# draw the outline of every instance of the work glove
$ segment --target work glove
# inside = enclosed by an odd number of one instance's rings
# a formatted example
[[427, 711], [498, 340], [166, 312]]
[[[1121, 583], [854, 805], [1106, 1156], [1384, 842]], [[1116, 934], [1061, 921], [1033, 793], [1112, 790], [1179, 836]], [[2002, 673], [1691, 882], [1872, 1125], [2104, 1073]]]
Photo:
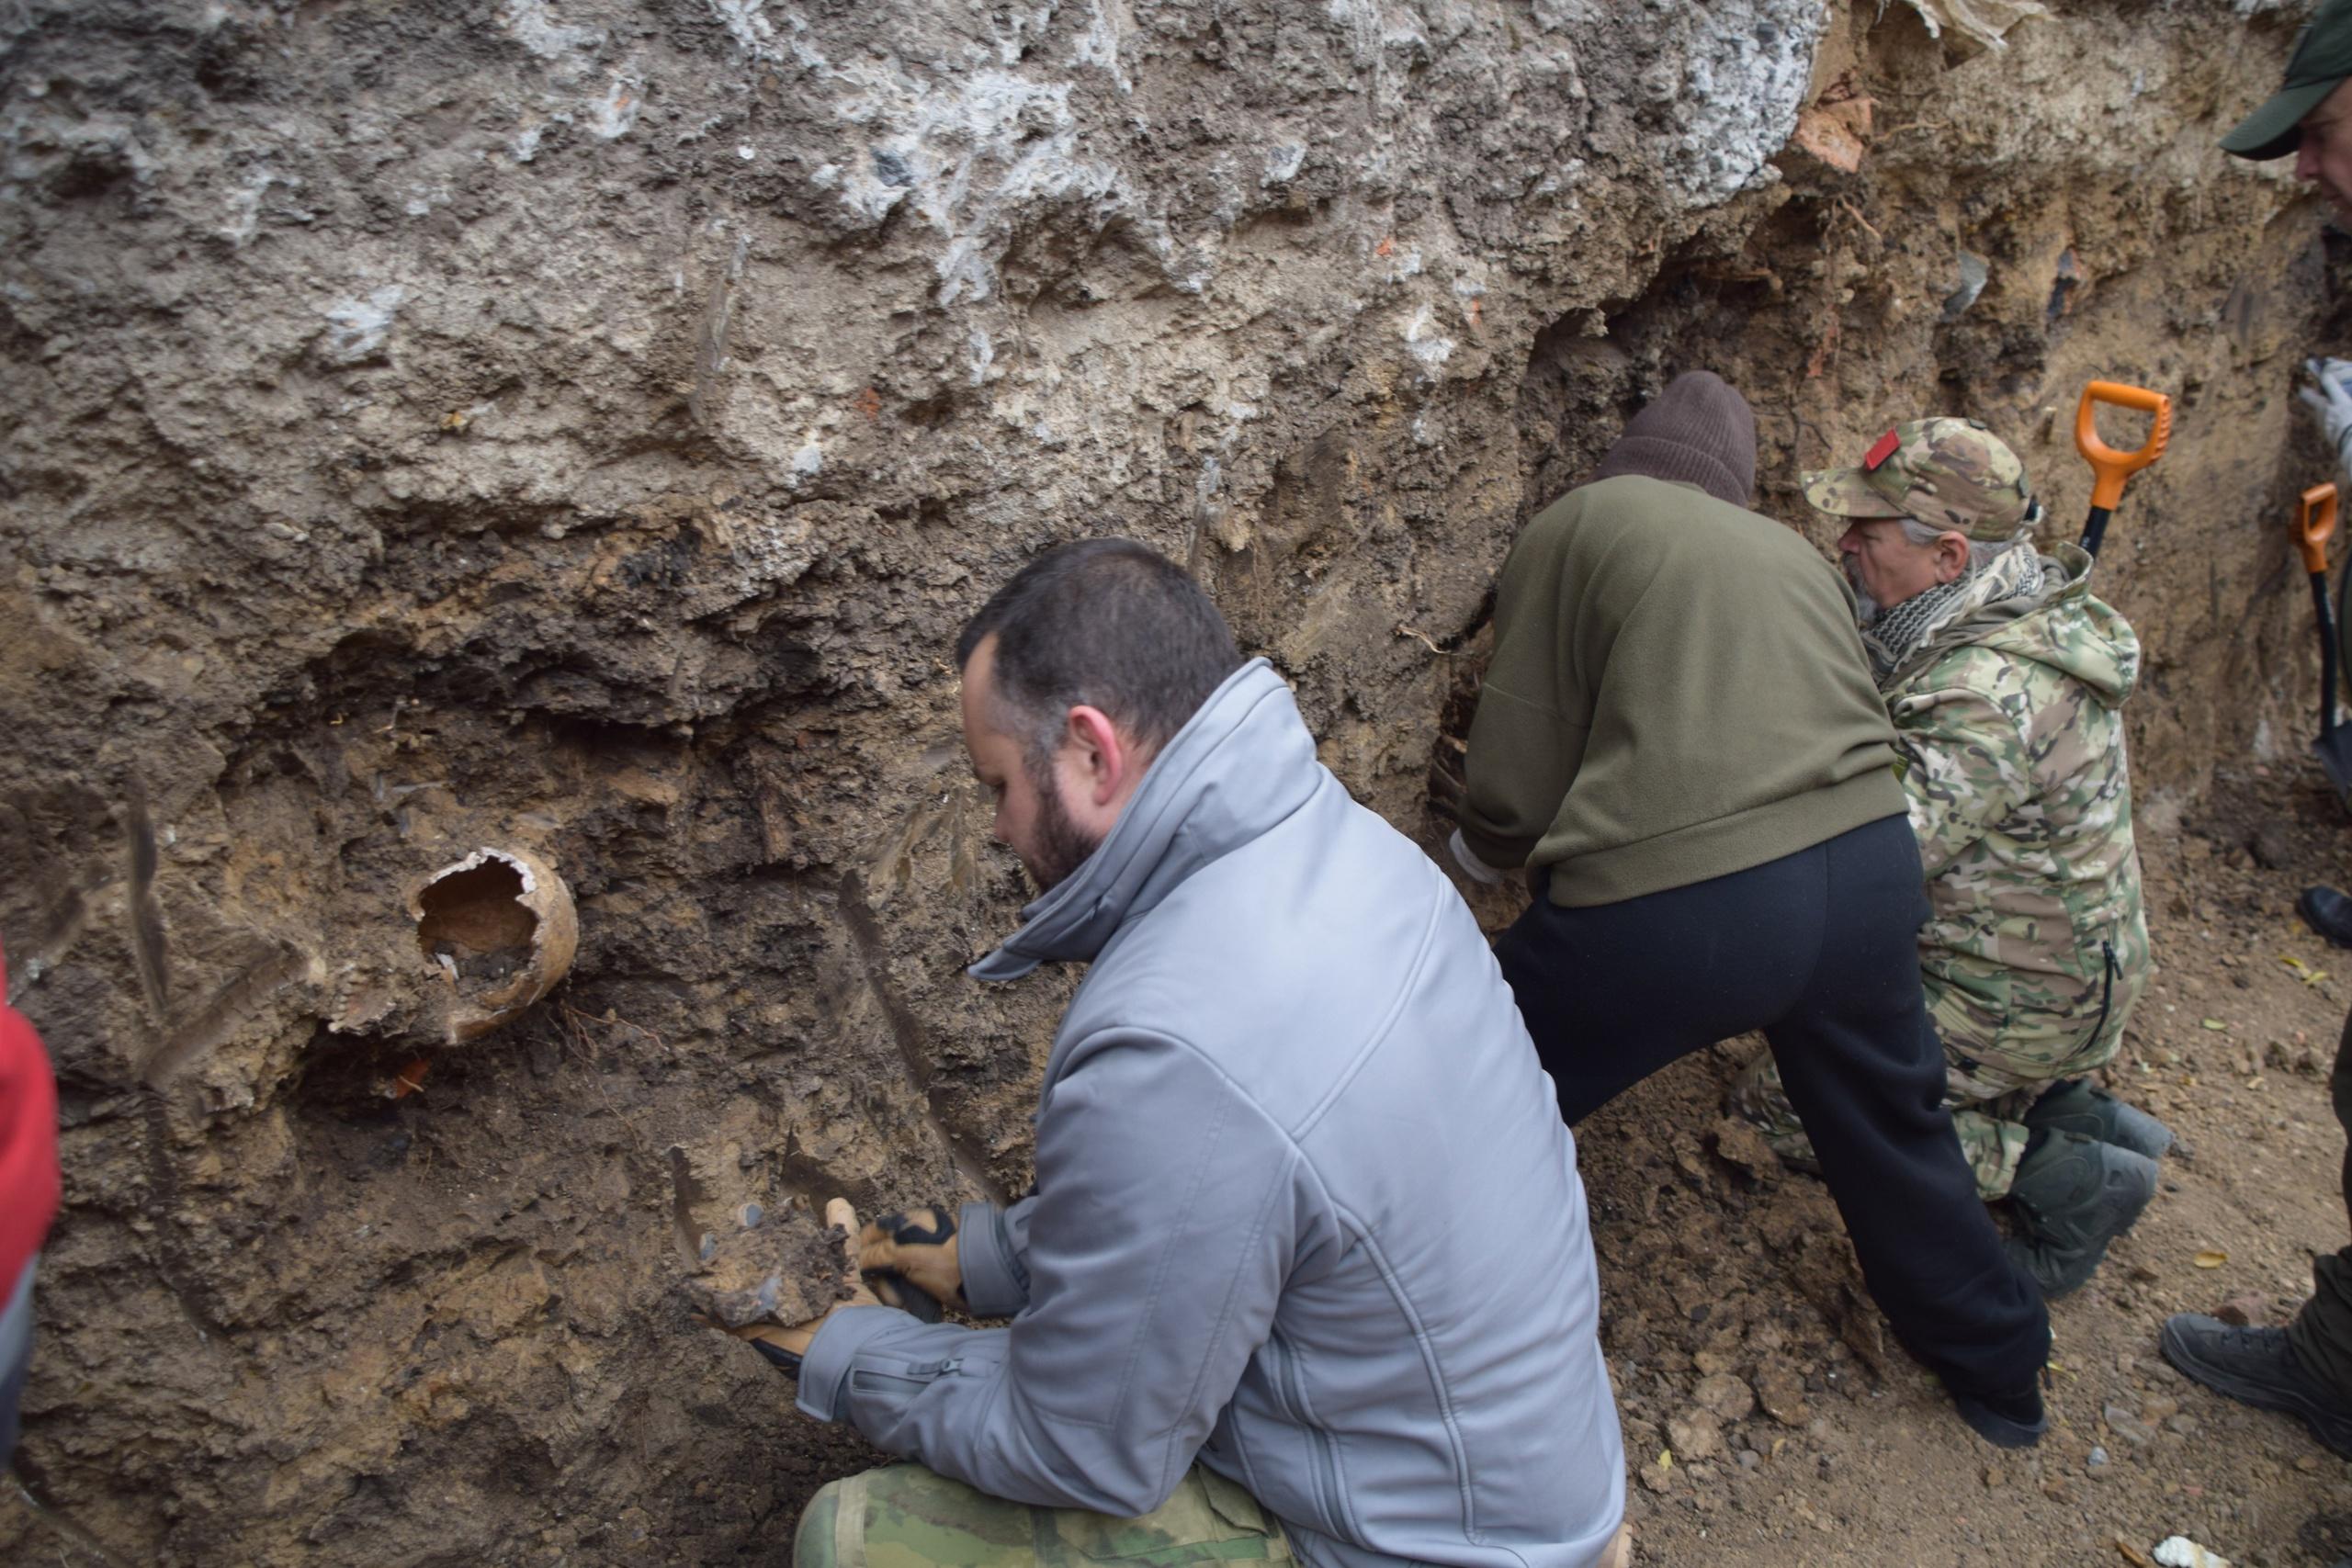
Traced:
[[2306, 361], [2306, 367], [2317, 384], [2299, 390], [2300, 400], [2312, 410], [2314, 421], [2349, 482], [2352, 478], [2352, 361], [2329, 357], [2315, 357]]
[[955, 1218], [947, 1209], [926, 1207], [888, 1214], [864, 1227], [857, 1250], [859, 1267], [885, 1291], [901, 1280], [937, 1301], [966, 1311]]

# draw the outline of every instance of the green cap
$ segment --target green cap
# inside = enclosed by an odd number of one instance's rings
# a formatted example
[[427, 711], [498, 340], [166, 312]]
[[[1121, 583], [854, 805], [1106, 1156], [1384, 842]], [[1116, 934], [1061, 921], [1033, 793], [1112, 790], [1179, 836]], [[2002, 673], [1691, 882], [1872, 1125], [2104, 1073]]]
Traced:
[[2301, 32], [2289, 62], [2282, 88], [2222, 139], [2220, 145], [2229, 153], [2253, 160], [2273, 159], [2296, 152], [2301, 141], [2300, 122], [2345, 79], [2352, 76], [2352, 0], [2328, 0]]

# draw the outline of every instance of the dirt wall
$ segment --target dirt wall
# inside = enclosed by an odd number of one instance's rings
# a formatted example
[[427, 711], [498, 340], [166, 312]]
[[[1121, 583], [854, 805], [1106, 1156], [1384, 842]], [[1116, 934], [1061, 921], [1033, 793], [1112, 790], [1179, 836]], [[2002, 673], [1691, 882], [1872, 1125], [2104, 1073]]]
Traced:
[[[774, 1373], [687, 1325], [674, 1291], [697, 1233], [742, 1199], [896, 1201], [1017, 1190], [1026, 1179], [1026, 1106], [1067, 977], [983, 991], [960, 968], [1011, 926], [1022, 886], [958, 750], [949, 645], [961, 616], [1041, 546], [1118, 530], [1184, 558], [1297, 688], [1329, 762], [1362, 796], [1417, 832], [1442, 714], [1474, 675], [1488, 584], [1518, 522], [1580, 474], [1638, 401], [1681, 367], [1719, 369], [1759, 408], [1764, 509], [1804, 527], [1794, 478], [1921, 410], [1974, 414], [2019, 445], [2062, 525], [2080, 515], [2088, 480], [2067, 444], [2075, 392], [2094, 373], [2166, 389], [2180, 404], [2174, 451], [2126, 499], [2100, 576], [2151, 649], [2133, 728], [2145, 811], [2179, 813], [2222, 759], [2298, 749], [2312, 665], [2281, 507], [2326, 468], [2290, 396], [2290, 367], [2335, 318], [2318, 215], [2282, 175], [2222, 160], [2212, 138], [2277, 79], [2296, 7], [2060, 4], [1988, 41], [1934, 5], [1452, 0], [952, 6], [756, 0], [19, 4], [0, 15], [0, 383], [14, 425], [0, 457], [0, 916], [14, 997], [48, 1035], [62, 1079], [67, 1207], [51, 1244], [23, 1470], [35, 1496], [128, 1561], [279, 1562], [716, 1560], [779, 1547], [801, 1498], [865, 1451], [789, 1413]], [[452, 980], [410, 913], [425, 877], [488, 845], [550, 865], [577, 899], [578, 954], [564, 983], [506, 1028], [452, 1045]], [[0, 1556], [42, 1527], [0, 1512]]]

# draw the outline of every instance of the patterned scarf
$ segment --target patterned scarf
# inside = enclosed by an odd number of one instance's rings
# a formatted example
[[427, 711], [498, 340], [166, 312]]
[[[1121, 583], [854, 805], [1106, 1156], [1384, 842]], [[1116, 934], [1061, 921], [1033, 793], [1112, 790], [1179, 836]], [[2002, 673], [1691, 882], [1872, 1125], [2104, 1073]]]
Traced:
[[2045, 574], [2038, 552], [2029, 544], [2008, 549], [1980, 568], [1974, 565], [1960, 579], [1934, 586], [1896, 605], [1883, 610], [1860, 629], [1875, 676], [1882, 683], [1910, 656], [1948, 627], [1958, 625], [1984, 608], [2016, 597], [2037, 595], [2043, 587]]

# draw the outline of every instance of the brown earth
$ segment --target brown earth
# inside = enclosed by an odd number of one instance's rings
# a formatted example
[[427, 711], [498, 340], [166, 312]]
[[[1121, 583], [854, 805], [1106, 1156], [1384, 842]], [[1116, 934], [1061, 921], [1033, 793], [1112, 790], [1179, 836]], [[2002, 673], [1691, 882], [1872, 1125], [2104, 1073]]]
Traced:
[[[1027, 1106], [1068, 976], [983, 991], [960, 967], [1011, 926], [1021, 885], [961, 764], [947, 649], [961, 616], [1043, 544], [1125, 530], [1186, 559], [1298, 691], [1329, 763], [1371, 805], [1425, 835], [1428, 768], [1476, 675], [1488, 584], [1517, 523], [1581, 473], [1638, 402], [1684, 367], [1721, 370], [1758, 403], [1764, 509], [1805, 529], [1795, 477], [1922, 408], [1980, 416], [2020, 447], [2062, 525], [2086, 503], [2066, 434], [2075, 389], [2096, 373], [2173, 392], [2175, 446], [2127, 497], [2099, 575], [2150, 649], [2132, 726], [2164, 982], [2136, 1048], [2196, 1155], [2102, 1283], [2060, 1310], [2065, 1429], [2035, 1461], [1988, 1460], [1877, 1335], [1819, 1191], [1711, 1140], [1722, 1061], [1687, 1065], [1587, 1130], [1616, 1360], [1638, 1458], [1688, 1443], [1640, 1525], [1662, 1561], [1830, 1557], [2076, 1562], [2183, 1528], [2244, 1560], [2326, 1551], [2342, 1472], [2278, 1420], [2216, 1408], [2153, 1368], [2154, 1318], [2246, 1285], [2291, 1297], [2302, 1250], [2340, 1240], [2333, 1134], [2294, 1032], [2324, 1054], [2344, 1003], [2274, 960], [2325, 961], [2282, 915], [2302, 870], [2233, 866], [2250, 813], [2277, 814], [2313, 868], [2343, 872], [2339, 830], [2297, 762], [2313, 670], [2284, 505], [2328, 466], [2290, 397], [2295, 359], [2347, 339], [2318, 214], [2280, 175], [2228, 164], [2211, 139], [2278, 78], [2298, 8], [2208, 0], [2062, 4], [1990, 48], [1901, 4], [1221, 3], [1003, 7], [621, 0], [22, 0], [0, 21], [0, 935], [61, 1075], [67, 1207], [51, 1243], [21, 1474], [73, 1540], [0, 1510], [0, 1556], [191, 1562], [711, 1562], [776, 1551], [801, 1499], [866, 1451], [792, 1415], [769, 1368], [685, 1319], [690, 1242], [749, 1201], [783, 1213], [1015, 1191], [1027, 1180]], [[422, 944], [410, 905], [426, 876], [488, 846], [537, 858], [577, 897], [578, 953], [553, 993], [481, 1038], [451, 1045], [451, 1000], [503, 996], [529, 947]], [[2197, 1432], [2108, 1442], [2112, 1480], [2079, 1470], [2101, 1419], [2175, 1398]]]

